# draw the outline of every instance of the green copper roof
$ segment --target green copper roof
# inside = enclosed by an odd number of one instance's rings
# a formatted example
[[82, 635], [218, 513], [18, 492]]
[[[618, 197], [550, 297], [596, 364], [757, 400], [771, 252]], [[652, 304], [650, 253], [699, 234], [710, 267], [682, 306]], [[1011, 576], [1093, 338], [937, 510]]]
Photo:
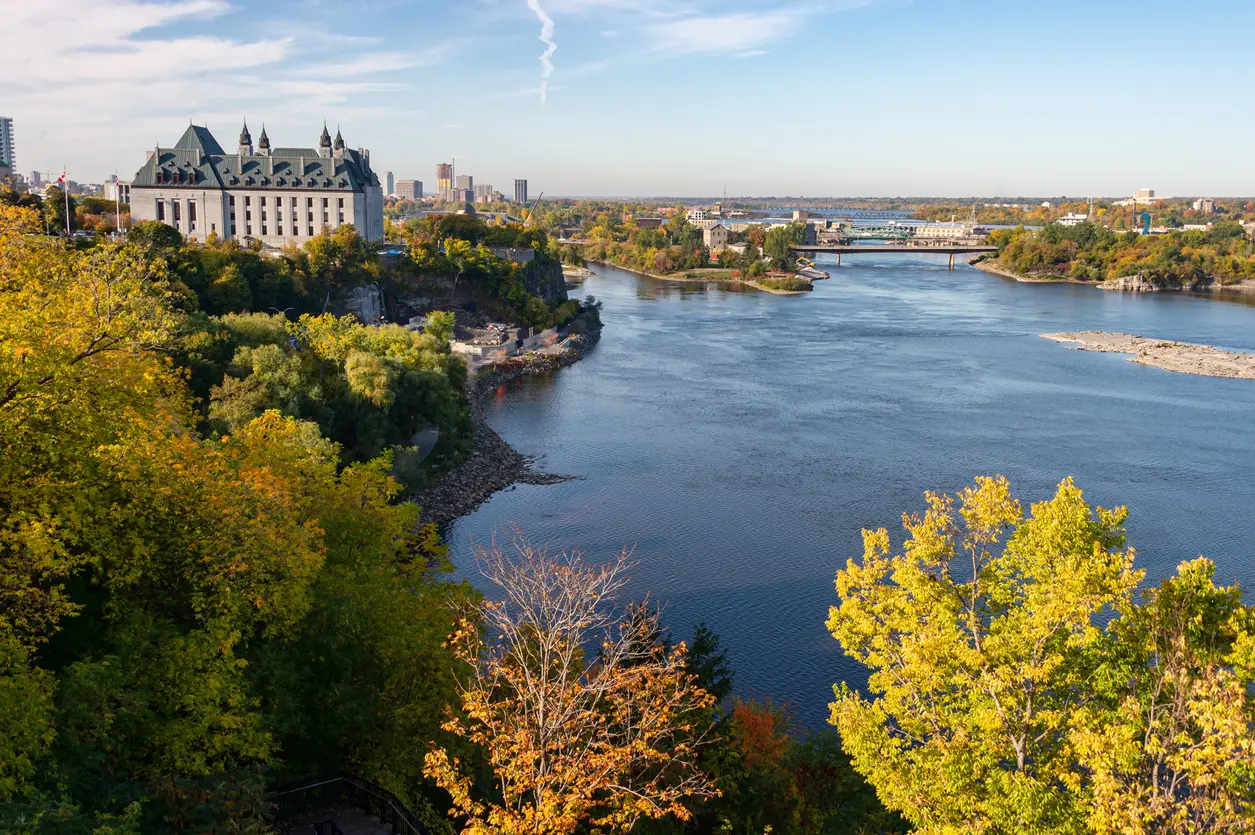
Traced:
[[173, 148], [158, 148], [136, 174], [131, 187], [226, 189], [293, 189], [357, 191], [380, 184], [364, 155], [345, 148], [339, 158], [320, 156], [317, 150], [310, 148], [276, 148], [269, 154], [238, 155], [225, 153], [206, 127], [190, 126]]

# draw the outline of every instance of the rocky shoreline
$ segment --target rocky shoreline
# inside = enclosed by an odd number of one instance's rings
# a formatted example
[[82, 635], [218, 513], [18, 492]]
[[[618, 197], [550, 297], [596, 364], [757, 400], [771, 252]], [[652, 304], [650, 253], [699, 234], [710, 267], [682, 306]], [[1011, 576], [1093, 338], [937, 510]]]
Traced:
[[1129, 361], [1174, 372], [1214, 377], [1245, 379], [1255, 379], [1255, 354], [1231, 352], [1204, 345], [1147, 338], [1130, 334], [1086, 331], [1042, 334], [1042, 338], [1079, 345], [1079, 350], [1130, 354]]
[[482, 370], [469, 381], [468, 404], [472, 427], [472, 450], [469, 456], [443, 475], [441, 479], [411, 498], [421, 507], [422, 524], [434, 523], [443, 530], [453, 521], [472, 512], [497, 492], [518, 483], [543, 485], [569, 481], [576, 477], [547, 474], [534, 469], [532, 459], [516, 450], [488, 425], [483, 416], [484, 405], [499, 388], [523, 377], [554, 372], [581, 359], [597, 343], [598, 333], [571, 336], [557, 353], [535, 353], [512, 359]]

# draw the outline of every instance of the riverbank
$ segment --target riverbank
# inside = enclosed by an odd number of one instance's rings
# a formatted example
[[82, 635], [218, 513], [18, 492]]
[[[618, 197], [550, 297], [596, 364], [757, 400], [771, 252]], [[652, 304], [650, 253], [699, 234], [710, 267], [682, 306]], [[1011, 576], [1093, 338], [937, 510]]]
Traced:
[[976, 269], [998, 276], [1014, 280], [1021, 283], [1048, 283], [1057, 284], [1061, 283], [1080, 284], [1095, 286], [1093, 282], [1089, 282], [1062, 276], [1026, 276], [1004, 268], [995, 263], [994, 259], [981, 256], [967, 262]]
[[516, 450], [488, 425], [483, 415], [484, 404], [501, 388], [523, 377], [550, 373], [578, 361], [592, 349], [599, 337], [598, 333], [571, 336], [553, 353], [538, 352], [505, 360], [480, 369], [468, 382], [468, 408], [472, 426], [470, 455], [443, 475], [440, 480], [411, 498], [422, 508], [421, 523], [434, 523], [443, 530], [449, 523], [472, 512], [497, 492], [519, 483], [541, 485], [565, 482], [576, 477], [543, 473], [536, 470], [532, 459]]
[[682, 274], [655, 274], [601, 261], [589, 261], [600, 265], [656, 280], [691, 284], [698, 283], [718, 283], [745, 286], [774, 295], [804, 295], [811, 290], [781, 290], [765, 286], [756, 281], [717, 275], [728, 271], [715, 268], [705, 275], [702, 270], [692, 270]]
[[1204, 376], [1255, 380], [1255, 354], [1224, 351], [1211, 346], [1153, 339], [1130, 334], [1088, 331], [1083, 332], [1049, 333], [1040, 336], [1058, 342], [1078, 345], [1080, 350], [1130, 354], [1129, 361], [1174, 372]]
[[1233, 284], [1223, 284], [1218, 281], [1212, 281], [1204, 286], [1189, 286], [1165, 288], [1156, 286], [1138, 277], [1127, 277], [1110, 282], [1100, 282], [1088, 281], [1062, 276], [1031, 276], [1020, 274], [1000, 266], [991, 258], [981, 256], [967, 262], [973, 267], [984, 272], [1024, 283], [1063, 283], [1089, 286], [1096, 289], [1120, 292], [1178, 292], [1196, 294], [1255, 293], [1255, 280], [1246, 280]]

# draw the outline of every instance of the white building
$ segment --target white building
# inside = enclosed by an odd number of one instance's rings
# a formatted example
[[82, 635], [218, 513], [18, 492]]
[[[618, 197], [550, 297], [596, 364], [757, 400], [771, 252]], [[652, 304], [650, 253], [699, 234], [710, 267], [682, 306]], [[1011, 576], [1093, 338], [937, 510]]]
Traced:
[[370, 167], [367, 149], [348, 150], [338, 131], [334, 143], [324, 126], [318, 148], [272, 148], [264, 128], [255, 149], [245, 124], [236, 154], [227, 154], [206, 127], [190, 126], [173, 148], [155, 147], [131, 184], [132, 221], [156, 220], [172, 226], [188, 237], [203, 241], [212, 233], [221, 238], [254, 239], [269, 247], [303, 243], [323, 231], [351, 223], [366, 240], [377, 240], [383, 236], [383, 196], [380, 182]]
[[1216, 209], [1216, 203], [1214, 199], [1208, 198], [1203, 198], [1195, 201], [1192, 205], [1193, 210], [1201, 213], [1205, 215], [1210, 215], [1215, 213]]
[[943, 240], [966, 238], [973, 236], [976, 230], [968, 223], [934, 223], [914, 226], [913, 237], [920, 239]]
[[1160, 202], [1171, 198], [1164, 196], [1157, 196], [1154, 189], [1146, 188], [1137, 190], [1132, 198], [1116, 201], [1113, 205], [1122, 207], [1146, 205], [1154, 205]]
[[104, 184], [104, 195], [106, 199], [124, 203], [130, 203], [130, 198], [131, 182], [115, 178], [110, 182]]
[[686, 219], [692, 222], [700, 222], [708, 219], [707, 211], [701, 208], [695, 208], [693, 209], [689, 209], [686, 213]]
[[1058, 219], [1058, 223], [1066, 227], [1075, 227], [1089, 220], [1089, 216], [1085, 214], [1070, 213], [1062, 218]]

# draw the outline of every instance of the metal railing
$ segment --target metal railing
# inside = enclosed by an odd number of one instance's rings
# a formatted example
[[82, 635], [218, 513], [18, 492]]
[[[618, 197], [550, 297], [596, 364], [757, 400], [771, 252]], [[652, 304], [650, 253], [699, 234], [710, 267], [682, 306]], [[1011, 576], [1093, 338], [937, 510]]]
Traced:
[[[276, 819], [280, 821], [288, 820], [339, 805], [354, 807], [377, 819], [395, 835], [429, 835], [427, 828], [395, 795], [374, 783], [350, 774], [342, 774], [337, 776], [311, 783], [280, 788], [266, 797], [274, 808]], [[339, 829], [333, 821], [312, 824], [318, 835], [340, 835]]]

